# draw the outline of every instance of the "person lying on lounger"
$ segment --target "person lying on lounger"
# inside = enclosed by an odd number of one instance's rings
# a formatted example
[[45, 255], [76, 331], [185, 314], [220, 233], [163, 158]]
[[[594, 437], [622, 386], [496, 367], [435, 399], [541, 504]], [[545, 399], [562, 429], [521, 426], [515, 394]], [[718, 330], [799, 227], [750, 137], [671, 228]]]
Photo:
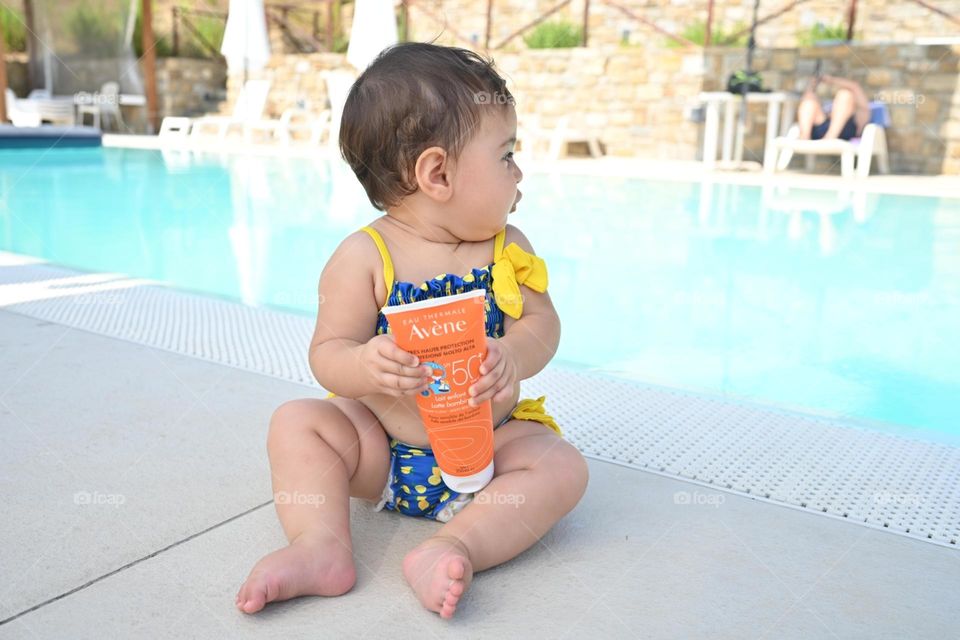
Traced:
[[[864, 127], [870, 120], [870, 107], [868, 98], [856, 82], [838, 77], [819, 74], [819, 67], [807, 85], [798, 107], [797, 118], [800, 129], [800, 139], [838, 139], [848, 140], [859, 137]], [[821, 82], [836, 88], [830, 113], [826, 114], [816, 93], [816, 89]]]

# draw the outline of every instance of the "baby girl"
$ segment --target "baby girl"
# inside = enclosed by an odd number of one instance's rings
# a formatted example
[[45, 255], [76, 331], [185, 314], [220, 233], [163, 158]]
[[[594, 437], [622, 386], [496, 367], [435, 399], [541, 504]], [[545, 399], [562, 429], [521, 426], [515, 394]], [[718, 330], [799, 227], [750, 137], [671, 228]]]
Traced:
[[[450, 619], [476, 573], [505, 562], [532, 546], [581, 499], [588, 481], [588, 466], [544, 409], [544, 398], [519, 400], [520, 381], [539, 373], [556, 353], [561, 325], [547, 291], [547, 269], [524, 234], [506, 220], [519, 203], [522, 174], [513, 157], [517, 119], [511, 95], [490, 62], [467, 50], [411, 42], [387, 49], [362, 74], [351, 88], [342, 117], [339, 147], [376, 208], [387, 213], [344, 239], [326, 264], [319, 281], [320, 306], [309, 354], [311, 370], [330, 397], [289, 401], [271, 416], [268, 445], [277, 514], [290, 544], [260, 559], [239, 591], [235, 605], [245, 613], [258, 612], [267, 602], [307, 595], [337, 596], [348, 592], [356, 582], [349, 518], [351, 496], [408, 516], [429, 518], [442, 524], [435, 533], [406, 554], [402, 564], [404, 576], [423, 607]], [[476, 290], [486, 290], [487, 355], [469, 392], [473, 405], [492, 400], [495, 477], [476, 494], [458, 494], [443, 483], [414, 399], [433, 382], [431, 368], [397, 346], [380, 308]]]

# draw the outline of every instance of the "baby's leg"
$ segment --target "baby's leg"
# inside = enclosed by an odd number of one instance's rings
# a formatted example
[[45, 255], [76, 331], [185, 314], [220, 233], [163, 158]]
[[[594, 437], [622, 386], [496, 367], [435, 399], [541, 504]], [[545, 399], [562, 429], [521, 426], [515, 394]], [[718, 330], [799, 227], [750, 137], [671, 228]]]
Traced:
[[468, 505], [434, 535], [409, 553], [403, 561], [405, 577], [424, 606], [446, 618], [452, 617], [459, 599], [469, 586], [474, 572], [490, 568], [513, 558], [537, 542], [552, 526], [578, 503], [587, 486], [588, 470], [584, 458], [576, 448], [542, 424], [528, 421], [511, 420], [494, 432], [495, 477]]
[[290, 545], [263, 557], [254, 567], [237, 594], [236, 606], [246, 613], [258, 612], [267, 602], [305, 595], [338, 596], [350, 590], [356, 580], [349, 521], [349, 496], [379, 500], [389, 472], [389, 447], [386, 434], [376, 417], [358, 401], [341, 398], [328, 400], [305, 399], [288, 402], [277, 409], [271, 420], [268, 443], [276, 510]]

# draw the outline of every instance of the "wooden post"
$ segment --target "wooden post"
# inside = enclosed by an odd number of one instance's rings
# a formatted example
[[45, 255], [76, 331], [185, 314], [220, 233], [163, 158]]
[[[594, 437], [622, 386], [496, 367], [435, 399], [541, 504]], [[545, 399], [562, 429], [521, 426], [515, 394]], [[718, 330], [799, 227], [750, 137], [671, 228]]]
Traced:
[[[326, 45], [328, 51], [333, 52], [334, 50], [335, 29], [334, 20], [335, 20], [333, 0], [328, 0], [326, 6], [327, 10], [325, 31], [327, 40]], [[340, 16], [339, 12], [337, 12], [337, 16]]]
[[141, 0], [142, 30], [142, 38], [144, 79], [147, 107], [148, 130], [151, 134], [157, 131], [159, 127], [158, 118], [158, 109], [156, 79], [156, 57], [152, 18], [152, 0]]
[[582, 46], [586, 47], [588, 43], [589, 12], [589, 0], [584, 0], [583, 20], [582, 39]]
[[492, 17], [492, 10], [493, 0], [487, 0], [486, 13], [486, 24], [485, 28], [484, 49], [489, 50], [490, 41], [490, 37]]
[[712, 24], [714, 8], [714, 0], [708, 0], [707, 15], [705, 29], [704, 47], [707, 47], [711, 45], [712, 41]]
[[857, 3], [856, 0], [850, 0], [848, 15], [848, 26], [846, 40], [849, 42], [853, 40], [855, 20], [856, 18], [856, 7]]
[[171, 10], [172, 14], [172, 53], [174, 57], [179, 56], [179, 7], [174, 6]]
[[35, 68], [38, 63], [40, 52], [37, 45], [36, 33], [32, 0], [23, 0], [24, 18], [24, 23], [26, 27], [26, 40], [28, 56], [28, 89], [32, 89], [37, 87], [39, 83], [35, 73]]
[[402, 0], [401, 5], [401, 13], [403, 20], [403, 41], [409, 41], [410, 37], [410, 21], [409, 6], [407, 0]]
[[0, 34], [0, 123], [6, 122], [7, 118], [6, 99], [7, 80], [5, 54], [5, 43], [2, 34]]

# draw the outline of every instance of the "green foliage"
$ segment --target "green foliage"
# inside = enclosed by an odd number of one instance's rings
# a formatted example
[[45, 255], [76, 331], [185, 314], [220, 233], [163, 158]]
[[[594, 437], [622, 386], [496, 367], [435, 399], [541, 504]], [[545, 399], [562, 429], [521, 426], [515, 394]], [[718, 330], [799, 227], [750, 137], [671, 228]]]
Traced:
[[[221, 19], [213, 17], [188, 15], [187, 18], [193, 26], [208, 42], [219, 50], [222, 41], [226, 23]], [[215, 57], [212, 51], [201, 43], [193, 33], [181, 23], [179, 33], [179, 48], [178, 57], [209, 59]], [[154, 31], [155, 46], [154, 50], [157, 57], [173, 57], [172, 36]], [[133, 45], [135, 53], [138, 58], [143, 56], [142, 35], [142, 17], [140, 13], [138, 3], [138, 10], [133, 37]]]
[[[139, 9], [140, 5], [138, 4], [137, 14], [132, 43], [135, 55], [138, 59], [143, 57], [144, 51], [142, 41], [143, 26], [141, 13]], [[154, 50], [156, 57], [170, 57], [173, 55], [172, 50], [172, 45], [166, 36], [154, 32], [154, 37], [155, 43]]]
[[27, 46], [26, 41], [26, 28], [21, 14], [6, 4], [0, 4], [0, 32], [4, 38], [5, 50], [9, 52], [21, 52], [26, 51]]
[[95, 56], [110, 56], [115, 55], [122, 36], [122, 25], [115, 14], [109, 13], [95, 2], [84, 0], [69, 7], [65, 12], [64, 25], [74, 44], [77, 52]]
[[[726, 29], [722, 24], [712, 24], [711, 39], [711, 46], [746, 46], [749, 36], [748, 25], [742, 22], [738, 22]], [[700, 20], [689, 24], [680, 35], [686, 39], [698, 45], [704, 46], [706, 41], [706, 21]], [[667, 39], [667, 47], [678, 47], [682, 45], [673, 39]], [[737, 36], [737, 32], [742, 34]]]
[[563, 20], [552, 22], [543, 22], [536, 27], [523, 39], [530, 49], [569, 48], [580, 46], [582, 42], [582, 28]]
[[829, 41], [846, 41], [847, 32], [847, 28], [844, 24], [828, 25], [818, 22], [806, 31], [799, 32], [797, 36], [798, 42], [801, 46], [812, 46], [818, 42]]

